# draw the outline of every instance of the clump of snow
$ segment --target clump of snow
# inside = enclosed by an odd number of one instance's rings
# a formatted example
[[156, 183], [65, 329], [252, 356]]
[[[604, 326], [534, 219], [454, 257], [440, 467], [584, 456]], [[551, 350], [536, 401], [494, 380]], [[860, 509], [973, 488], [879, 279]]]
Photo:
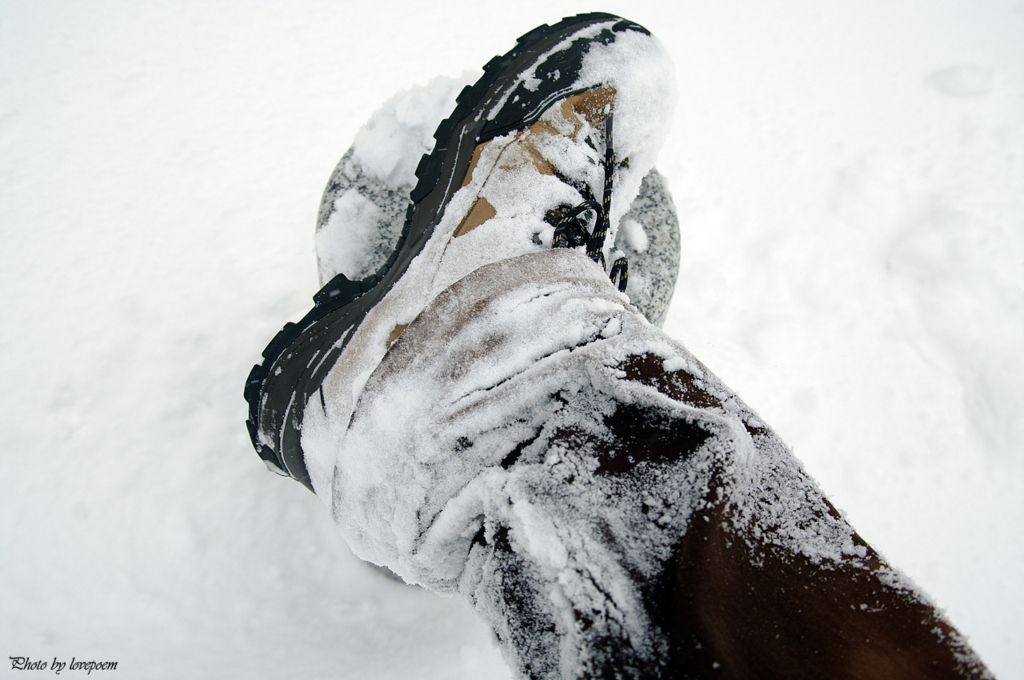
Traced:
[[617, 94], [614, 109], [614, 146], [618, 163], [627, 158], [631, 169], [641, 169], [640, 173], [616, 171], [615, 190], [618, 200], [613, 203], [611, 214], [612, 229], [617, 230], [619, 222], [638, 192], [641, 180], [654, 165], [658, 154], [671, 128], [677, 97], [675, 72], [672, 60], [659, 39], [630, 31], [618, 35], [610, 44], [592, 44], [579, 74], [578, 83], [602, 83], [615, 89]]
[[672, 356], [672, 357], [665, 359], [662, 364], [663, 368], [666, 372], [673, 372], [681, 370], [685, 370], [689, 368], [689, 363], [681, 356]]
[[636, 251], [640, 253], [646, 252], [649, 245], [649, 240], [642, 224], [635, 220], [629, 219], [624, 219], [620, 226], [621, 231], [627, 243]]
[[437, 76], [425, 87], [413, 88], [397, 93], [386, 102], [357, 133], [353, 145], [356, 159], [370, 172], [383, 179], [390, 187], [412, 186], [416, 184], [415, 170], [423, 154], [430, 152], [434, 146], [433, 134], [439, 121], [446, 117], [454, 108], [457, 95], [466, 84], [477, 79], [474, 74], [468, 73], [459, 78]]
[[383, 215], [382, 210], [370, 200], [354, 189], [350, 189], [333, 202], [333, 210], [327, 222], [316, 232], [314, 240], [320, 267], [332, 272], [344, 273], [351, 279], [356, 279], [373, 246]]

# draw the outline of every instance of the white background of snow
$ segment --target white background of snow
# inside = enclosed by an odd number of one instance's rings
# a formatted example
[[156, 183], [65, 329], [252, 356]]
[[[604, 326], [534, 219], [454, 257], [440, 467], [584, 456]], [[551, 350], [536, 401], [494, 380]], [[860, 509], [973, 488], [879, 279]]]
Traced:
[[[314, 495], [263, 470], [248, 442], [241, 389], [249, 368], [283, 321], [302, 316], [317, 285], [312, 236], [320, 194], [333, 167], [369, 114], [398, 89], [479, 66], [536, 24], [592, 8], [565, 2], [434, 4], [316, 2], [256, 3], [4, 2], [0, 4], [0, 655], [119, 660], [119, 678], [507, 678], [484, 627], [459, 603], [385, 580], [352, 558]], [[684, 240], [679, 285], [666, 326], [777, 429], [863, 535], [931, 593], [1001, 678], [1024, 678], [1024, 231], [1024, 6], [1017, 2], [842, 2], [609, 3], [603, 6], [655, 29], [676, 60], [681, 95], [675, 125], [658, 163], [676, 198]]]

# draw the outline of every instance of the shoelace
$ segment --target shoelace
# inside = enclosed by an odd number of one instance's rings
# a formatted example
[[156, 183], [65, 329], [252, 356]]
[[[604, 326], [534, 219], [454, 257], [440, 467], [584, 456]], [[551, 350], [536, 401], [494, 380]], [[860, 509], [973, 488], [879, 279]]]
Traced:
[[[584, 200], [578, 205], [567, 210], [560, 209], [553, 212], [556, 219], [552, 248], [573, 248], [585, 245], [587, 255], [604, 269], [606, 265], [603, 251], [604, 243], [610, 224], [610, 213], [613, 184], [614, 163], [612, 114], [609, 112], [604, 121], [605, 143], [605, 157], [602, 164], [604, 176], [602, 201], [598, 203], [589, 186], [583, 186], [580, 190]], [[620, 257], [615, 260], [609, 273], [610, 280], [615, 283], [620, 291], [625, 292], [628, 278], [628, 263], [625, 257]], [[588, 210], [595, 212], [595, 225], [592, 233], [587, 231], [579, 217]]]

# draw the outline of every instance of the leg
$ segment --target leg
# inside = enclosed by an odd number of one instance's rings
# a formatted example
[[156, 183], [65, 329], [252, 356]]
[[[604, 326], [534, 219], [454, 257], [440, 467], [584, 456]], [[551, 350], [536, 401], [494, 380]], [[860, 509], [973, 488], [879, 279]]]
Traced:
[[367, 383], [338, 458], [334, 483], [334, 517], [360, 555], [438, 591], [460, 591], [495, 629], [509, 659], [525, 677], [981, 677], [985, 669], [935, 609], [873, 552], [835, 511], [772, 431], [683, 348], [649, 325], [619, 297], [598, 268], [576, 252], [547, 251], [483, 267], [445, 291], [405, 330]]

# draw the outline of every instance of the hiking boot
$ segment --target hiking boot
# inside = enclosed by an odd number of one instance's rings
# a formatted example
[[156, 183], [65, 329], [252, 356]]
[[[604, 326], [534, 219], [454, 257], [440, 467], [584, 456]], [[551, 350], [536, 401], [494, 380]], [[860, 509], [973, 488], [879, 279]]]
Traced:
[[309, 411], [316, 413], [318, 441], [341, 440], [364, 384], [392, 345], [432, 299], [471, 272], [490, 263], [554, 247], [576, 250], [603, 270], [621, 291], [628, 286], [628, 261], [610, 247], [620, 223], [652, 166], [669, 124], [674, 100], [673, 68], [660, 45], [643, 27], [609, 14], [587, 14], [540, 27], [523, 36], [512, 51], [487, 63], [480, 81], [460, 93], [454, 113], [437, 127], [435, 150], [422, 158], [402, 234], [394, 251], [378, 272], [356, 282], [339, 273], [314, 296], [315, 307], [296, 324], [288, 323], [263, 352], [264, 362], [252, 369], [244, 392], [249, 405], [248, 429], [256, 450], [271, 468], [295, 478], [329, 502], [335, 461], [329, 446], [319, 446], [317, 455], [303, 450], [304, 425]]
[[[394, 251], [402, 231], [409, 195], [415, 185], [414, 169], [423, 153], [429, 153], [433, 142], [432, 133], [455, 105], [455, 97], [463, 86], [473, 81], [439, 76], [426, 85], [409, 88], [391, 97], [360, 129], [351, 147], [342, 155], [327, 184], [319, 210], [314, 241], [321, 287], [342, 272], [349, 280], [358, 280], [375, 274]], [[677, 280], [680, 248], [678, 220], [666, 180], [653, 168], [644, 178], [638, 195], [622, 220], [614, 245], [628, 259], [630, 271], [626, 291], [632, 305], [657, 327], [663, 325]]]

